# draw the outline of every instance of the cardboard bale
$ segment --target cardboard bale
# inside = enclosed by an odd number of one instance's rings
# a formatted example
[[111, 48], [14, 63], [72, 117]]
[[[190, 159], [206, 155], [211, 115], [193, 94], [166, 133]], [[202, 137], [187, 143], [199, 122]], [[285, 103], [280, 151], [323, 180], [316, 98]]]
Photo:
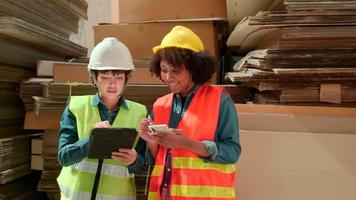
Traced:
[[218, 0], [193, 0], [195, 1], [187, 0], [169, 0], [171, 1], [163, 0], [119, 0], [118, 5], [113, 5], [113, 15], [118, 17], [119, 19], [114, 20], [116, 23], [141, 21], [158, 20], [169, 20], [182, 19], [205, 18], [218, 18], [227, 19], [227, 10], [226, 1]]

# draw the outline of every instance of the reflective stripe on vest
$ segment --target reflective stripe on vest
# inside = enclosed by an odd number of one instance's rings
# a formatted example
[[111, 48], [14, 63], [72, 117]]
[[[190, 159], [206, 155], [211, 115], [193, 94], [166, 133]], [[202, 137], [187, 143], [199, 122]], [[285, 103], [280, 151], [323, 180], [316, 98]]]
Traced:
[[[136, 192], [133, 174], [129, 174], [127, 167], [119, 161], [112, 159], [104, 159], [103, 167], [97, 194], [97, 199], [135, 199]], [[80, 163], [67, 167], [63, 167], [61, 172], [57, 180], [61, 190], [61, 198], [66, 199], [89, 199], [93, 185], [97, 166], [97, 160], [85, 158]], [[94, 124], [101, 121], [99, 111], [97, 106], [93, 106], [93, 96], [91, 95], [85, 96], [71, 97], [69, 105], [69, 110], [75, 115], [77, 124], [78, 135], [79, 139], [87, 138]], [[125, 100], [128, 106], [128, 109], [121, 107], [117, 116], [112, 125], [114, 127], [137, 128], [140, 120], [146, 116], [146, 108], [142, 105], [131, 101]], [[137, 135], [136, 144], [139, 138]]]
[[171, 189], [171, 196], [184, 197], [196, 197], [205, 198], [209, 197], [222, 198], [234, 198], [234, 189], [230, 187], [225, 187], [207, 186], [203, 186], [183, 185], [178, 185], [172, 184]]
[[[61, 200], [73, 199], [78, 200], [86, 200], [90, 199], [91, 195], [91, 192], [84, 192], [72, 191], [71, 189], [63, 187], [60, 187], [61, 193], [65, 195], [65, 197], [64, 198], [62, 195]], [[110, 195], [97, 195], [96, 198], [96, 200], [135, 200], [136, 198], [137, 197], [127, 196], [128, 197], [121, 196], [121, 197]]]
[[[127, 178], [133, 177], [133, 174], [130, 174], [128, 171], [127, 167], [114, 165], [106, 163], [104, 163], [102, 167], [101, 175], [105, 175], [118, 177]], [[71, 167], [79, 171], [81, 171], [96, 174], [97, 166], [98, 168], [98, 163], [96, 162], [91, 162], [85, 159], [80, 162], [72, 165]]]
[[228, 174], [235, 172], [235, 165], [233, 164], [227, 164], [221, 165], [223, 164], [207, 162], [199, 158], [185, 157], [174, 157], [172, 161], [175, 168], [188, 169], [210, 170], [220, 171], [220, 172]]
[[[223, 164], [207, 162], [200, 158], [197, 154], [178, 148], [172, 150], [172, 162], [171, 195], [170, 199], [187, 199], [192, 198], [197, 199], [235, 199], [234, 183], [235, 183], [235, 164]], [[194, 96], [188, 108], [179, 123], [177, 128], [183, 130], [189, 137], [199, 141], [207, 140], [214, 141], [218, 121], [220, 105], [220, 99], [223, 88], [215, 87], [204, 84], [198, 90]], [[152, 173], [149, 190], [149, 199], [159, 199], [159, 189], [161, 184], [165, 162], [166, 148], [160, 147], [156, 159], [155, 166]], [[173, 98], [173, 94], [169, 94], [157, 100], [154, 105], [153, 110], [155, 118], [155, 123], [163, 123], [168, 124], [172, 107]]]

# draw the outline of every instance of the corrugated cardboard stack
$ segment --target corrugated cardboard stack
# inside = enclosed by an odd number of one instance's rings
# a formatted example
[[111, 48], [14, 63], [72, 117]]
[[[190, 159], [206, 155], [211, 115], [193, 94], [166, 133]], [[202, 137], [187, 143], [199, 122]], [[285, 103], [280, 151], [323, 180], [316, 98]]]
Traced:
[[[25, 197], [31, 199], [39, 199], [42, 195], [37, 192], [36, 188], [39, 178], [39, 174], [31, 172], [30, 163], [30, 144], [31, 138], [40, 135], [38, 134], [27, 134], [24, 131], [23, 134], [15, 136], [4, 137], [0, 138], [0, 199], [22, 199]], [[21, 185], [24, 181], [29, 185]]]
[[228, 40], [228, 46], [237, 47], [240, 54], [249, 53], [233, 67], [235, 72], [228, 73], [226, 78], [234, 82], [239, 82], [253, 87], [257, 90], [255, 94], [254, 103], [274, 103], [318, 105], [323, 104], [338, 106], [356, 106], [356, 66], [355, 62], [356, 42], [355, 25], [356, 3], [352, 1], [339, 1], [335, 0], [321, 1], [285, 0], [283, 2], [286, 9], [281, 11], [260, 12], [256, 15], [243, 19], [235, 28]]
[[[19, 84], [24, 78], [36, 76], [36, 63], [38, 59], [63, 60], [74, 57], [86, 56], [88, 50], [69, 39], [71, 36], [78, 35], [79, 23], [86, 18], [87, 3], [83, 0], [61, 0], [57, 1], [47, 0], [32, 2], [24, 0], [3, 0], [0, 5], [0, 87], [1, 89], [0, 96], [2, 100], [0, 104], [0, 139], [6, 138], [14, 142], [18, 140], [15, 135], [21, 135], [35, 132], [23, 130], [23, 125], [25, 113], [23, 105], [18, 95], [18, 88]], [[0, 184], [0, 197], [15, 199], [20, 198], [32, 198], [32, 194], [25, 194], [26, 191], [21, 192], [20, 188], [25, 187], [21, 184], [26, 183], [28, 189], [35, 190], [32, 186], [37, 187], [38, 178], [31, 183], [33, 176], [21, 178], [24, 174], [17, 176], [10, 182], [4, 184]], [[20, 96], [25, 97], [26, 104], [25, 106], [26, 110], [31, 108], [29, 96], [38, 94], [38, 89], [39, 81], [26, 88], [21, 88]], [[15, 166], [15, 161], [11, 160], [12, 165], [7, 165], [7, 168], [1, 169], [1, 173], [3, 172], [9, 175], [8, 171], [19, 171], [21, 167], [18, 163]], [[29, 150], [23, 152], [29, 153], [30, 149], [29, 145], [18, 144]], [[29, 159], [26, 162], [29, 167], [30, 160]]]
[[23, 176], [31, 173], [29, 161], [30, 161], [30, 141], [31, 135], [20, 135], [18, 136], [14, 136], [10, 137], [0, 138], [0, 184], [4, 184], [12, 181]]
[[[52, 84], [54, 79], [56, 80], [59, 78], [53, 75], [57, 68], [63, 69], [65, 72], [68, 68], [71, 71], [67, 76], [69, 78], [75, 76], [77, 79], [82, 80], [88, 75], [86, 73], [84, 77], [77, 76], [71, 72], [76, 71], [79, 67], [84, 66], [86, 72], [86, 63], [67, 62], [43, 60], [39, 60], [37, 63], [37, 77], [21, 82], [21, 89], [32, 89], [29, 91], [22, 91], [21, 94], [26, 106], [26, 112], [24, 128], [28, 130], [44, 130], [40, 143], [37, 138], [33, 143], [34, 144], [39, 143], [35, 149], [41, 149], [38, 151], [32, 151], [31, 162], [31, 169], [42, 171], [41, 179], [38, 185], [38, 190], [47, 192], [48, 199], [60, 199], [59, 189], [56, 180], [59, 174], [61, 167], [57, 160], [58, 138], [58, 133], [60, 116], [67, 101], [71, 89], [66, 90], [64, 94], [54, 95], [57, 98], [49, 98], [43, 97], [43, 94], [49, 94], [45, 88], [47, 85]], [[90, 85], [89, 89], [80, 87], [78, 91], [75, 87], [73, 90], [73, 95], [93, 94], [96, 90]]]

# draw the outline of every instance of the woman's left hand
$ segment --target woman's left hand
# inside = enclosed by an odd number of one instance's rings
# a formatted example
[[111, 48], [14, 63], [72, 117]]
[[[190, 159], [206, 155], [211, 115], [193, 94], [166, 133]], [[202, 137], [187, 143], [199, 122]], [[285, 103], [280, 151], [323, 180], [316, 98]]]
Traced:
[[207, 149], [203, 143], [197, 140], [194, 140], [187, 136], [186, 135], [181, 129], [171, 129], [171, 132], [167, 133], [158, 132], [157, 135], [153, 135], [156, 139], [158, 144], [164, 147], [169, 148], [181, 148], [191, 152], [193, 152], [197, 154], [202, 157], [206, 158], [210, 156], [210, 154]]
[[112, 152], [111, 158], [117, 160], [121, 161], [122, 162], [126, 165], [130, 165], [134, 163], [136, 161], [137, 157], [137, 153], [135, 149], [128, 149], [120, 148], [122, 149], [118, 149], [118, 151]]
[[171, 129], [171, 132], [167, 133], [163, 132], [156, 133], [158, 134], [154, 136], [159, 144], [167, 148], [187, 148], [188, 145], [189, 147], [189, 142], [192, 140], [188, 137], [187, 137], [181, 129]]

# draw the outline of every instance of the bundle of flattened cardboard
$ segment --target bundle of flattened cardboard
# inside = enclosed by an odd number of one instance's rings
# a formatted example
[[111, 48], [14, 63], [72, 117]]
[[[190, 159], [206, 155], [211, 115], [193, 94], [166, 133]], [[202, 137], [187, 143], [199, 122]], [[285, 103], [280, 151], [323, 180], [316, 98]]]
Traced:
[[285, 9], [277, 11], [262, 11], [254, 16], [246, 17], [238, 24], [230, 35], [227, 43], [230, 48], [235, 47], [241, 55], [246, 55], [232, 67], [234, 71], [226, 74], [226, 79], [232, 82], [245, 84], [256, 89], [254, 102], [259, 103], [321, 105], [341, 105], [356, 106], [356, 65], [355, 61], [356, 43], [355, 24], [356, 3], [352, 1], [323, 1], [283, 0]]
[[[33, 109], [31, 94], [38, 95], [40, 91], [35, 86], [38, 82], [26, 88], [22, 88], [20, 96], [25, 97], [25, 109], [19, 96], [19, 83], [26, 78], [36, 76], [36, 70], [37, 60], [42, 59], [46, 59], [64, 61], [68, 58], [86, 56], [87, 52], [86, 48], [70, 40], [70, 36], [78, 35], [79, 21], [86, 19], [87, 5], [86, 0], [63, 0], [55, 1], [47, 0], [32, 2], [24, 0], [3, 0], [0, 6], [0, 58], [1, 62], [0, 67], [0, 97], [2, 100], [0, 104], [0, 140], [6, 139], [7, 143], [17, 143], [17, 147], [6, 146], [6, 152], [14, 151], [10, 157], [2, 157], [9, 154], [2, 154], [1, 163], [2, 167], [1, 170], [0, 199], [40, 199], [41, 197], [37, 191], [38, 173], [34, 175], [26, 175], [30, 170], [30, 163], [29, 154], [30, 148], [29, 144], [30, 138], [28, 137], [26, 142], [19, 142], [17, 135], [27, 135], [34, 131], [24, 131], [23, 126], [24, 118], [26, 109]], [[18, 155], [21, 151], [26, 154], [25, 158]]]

